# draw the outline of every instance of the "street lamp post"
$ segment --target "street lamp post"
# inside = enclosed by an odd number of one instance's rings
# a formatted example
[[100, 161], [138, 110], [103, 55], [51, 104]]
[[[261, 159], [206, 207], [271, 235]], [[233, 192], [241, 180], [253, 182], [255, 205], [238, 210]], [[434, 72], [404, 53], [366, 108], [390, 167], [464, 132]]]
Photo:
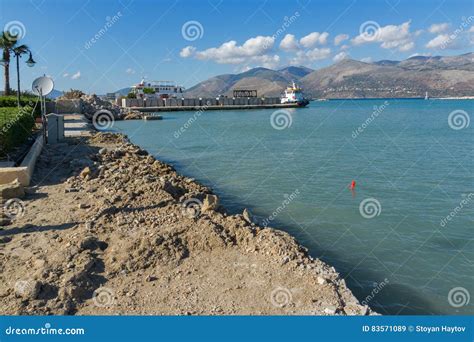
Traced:
[[29, 53], [29, 58], [26, 62], [26, 64], [30, 67], [32, 67], [37, 63], [33, 60], [31, 51], [29, 49], [23, 50], [25, 49], [13, 49], [13, 52], [16, 58], [17, 81], [17, 104], [19, 108], [20, 106], [21, 97], [20, 82], [20, 75], [19, 60], [22, 54]]

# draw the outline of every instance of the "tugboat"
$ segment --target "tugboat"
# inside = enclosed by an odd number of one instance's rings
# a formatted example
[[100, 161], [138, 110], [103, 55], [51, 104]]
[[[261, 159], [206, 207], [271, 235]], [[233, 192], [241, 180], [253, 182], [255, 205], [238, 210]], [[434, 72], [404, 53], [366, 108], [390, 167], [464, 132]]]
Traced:
[[303, 93], [301, 88], [296, 85], [294, 81], [293, 81], [291, 85], [286, 88], [283, 94], [282, 94], [280, 98], [281, 100], [281, 104], [296, 104], [301, 107], [304, 107], [309, 104], [309, 100], [305, 98], [304, 99]]

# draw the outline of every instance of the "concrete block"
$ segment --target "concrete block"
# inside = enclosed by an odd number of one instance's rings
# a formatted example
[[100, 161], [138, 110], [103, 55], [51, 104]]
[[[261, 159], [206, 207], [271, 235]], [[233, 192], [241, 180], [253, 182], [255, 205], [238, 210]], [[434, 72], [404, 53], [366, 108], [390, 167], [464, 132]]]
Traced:
[[49, 114], [46, 116], [47, 120], [47, 138], [48, 144], [54, 144], [58, 143], [64, 139], [64, 116], [55, 114]]

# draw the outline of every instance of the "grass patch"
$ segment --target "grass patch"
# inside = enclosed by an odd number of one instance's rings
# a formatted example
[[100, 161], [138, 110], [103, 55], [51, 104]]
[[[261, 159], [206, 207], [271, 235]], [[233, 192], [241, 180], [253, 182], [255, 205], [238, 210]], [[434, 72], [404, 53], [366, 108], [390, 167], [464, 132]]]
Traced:
[[[17, 99], [16, 95], [11, 95], [7, 96], [0, 96], [0, 107], [17, 107]], [[28, 106], [28, 105], [33, 106], [37, 99], [37, 97], [33, 95], [27, 95], [23, 95], [22, 94], [20, 103], [21, 107]]]
[[16, 107], [4, 107], [0, 108], [0, 156], [4, 156], [15, 147], [23, 143], [31, 136], [35, 121], [34, 115], [32, 115], [33, 108], [26, 106], [20, 109]]

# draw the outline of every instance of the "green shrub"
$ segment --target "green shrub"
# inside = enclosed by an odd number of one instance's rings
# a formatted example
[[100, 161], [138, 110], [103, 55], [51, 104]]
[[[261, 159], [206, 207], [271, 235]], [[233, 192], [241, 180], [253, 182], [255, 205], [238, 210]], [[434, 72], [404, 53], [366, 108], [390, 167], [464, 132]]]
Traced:
[[154, 94], [155, 92], [156, 91], [152, 88], [144, 88], [143, 91], [145, 94]]
[[128, 93], [127, 98], [131, 99], [135, 99], [136, 98], [136, 94], [134, 93], [130, 93], [132, 92]]
[[13, 148], [25, 142], [32, 132], [35, 122], [34, 115], [32, 115], [33, 108], [26, 106], [19, 110], [15, 107], [11, 108], [5, 107], [0, 109], [0, 155], [4, 155]]

